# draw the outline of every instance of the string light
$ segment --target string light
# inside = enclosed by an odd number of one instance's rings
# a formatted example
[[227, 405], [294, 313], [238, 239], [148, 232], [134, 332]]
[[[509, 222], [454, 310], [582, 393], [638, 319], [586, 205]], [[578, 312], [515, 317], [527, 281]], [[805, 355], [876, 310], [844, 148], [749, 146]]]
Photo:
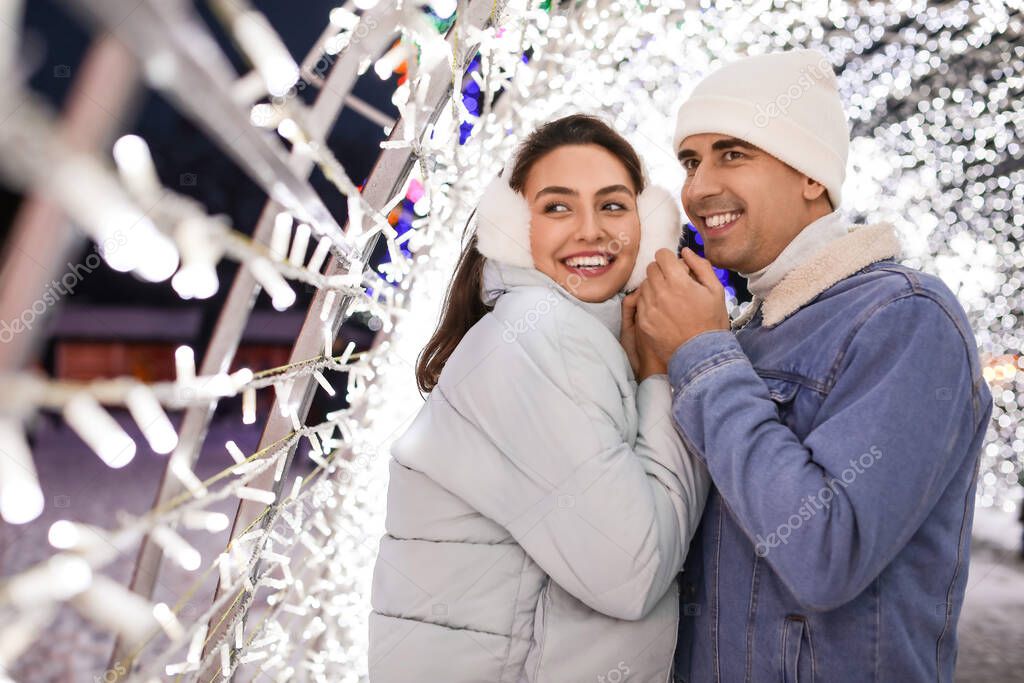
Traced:
[[25, 524], [37, 518], [43, 511], [44, 501], [30, 450], [24, 438], [21, 428], [14, 419], [0, 417], [0, 478], [0, 516], [9, 524]]

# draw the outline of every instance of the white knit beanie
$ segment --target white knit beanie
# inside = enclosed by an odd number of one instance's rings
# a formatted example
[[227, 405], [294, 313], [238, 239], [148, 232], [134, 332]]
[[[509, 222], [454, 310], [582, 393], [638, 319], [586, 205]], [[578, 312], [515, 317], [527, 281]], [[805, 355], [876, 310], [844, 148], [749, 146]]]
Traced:
[[704, 78], [679, 109], [673, 147], [677, 152], [682, 141], [690, 135], [712, 133], [733, 136], [755, 145], [803, 174], [824, 185], [834, 208], [839, 207], [849, 147], [849, 131], [832, 65], [822, 53], [812, 50], [800, 49], [746, 58], [726, 65]]

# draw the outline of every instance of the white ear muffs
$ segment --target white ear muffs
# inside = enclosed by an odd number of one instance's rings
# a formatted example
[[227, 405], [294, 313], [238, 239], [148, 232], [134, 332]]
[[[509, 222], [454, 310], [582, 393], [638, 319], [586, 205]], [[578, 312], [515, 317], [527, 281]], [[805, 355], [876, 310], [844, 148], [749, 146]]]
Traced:
[[637, 208], [640, 218], [641, 234], [639, 248], [634, 268], [625, 287], [625, 291], [636, 290], [645, 279], [648, 265], [654, 261], [656, 252], [663, 248], [671, 250], [674, 254], [678, 255], [679, 244], [682, 233], [681, 216], [673, 196], [664, 187], [649, 185], [637, 196]]
[[487, 187], [481, 197], [476, 213], [477, 250], [487, 258], [518, 267], [530, 268], [534, 266], [530, 246], [530, 209], [524, 197], [512, 189], [504, 177], [498, 176]]
[[[476, 213], [477, 250], [485, 257], [514, 266], [529, 268], [534, 266], [530, 248], [530, 209], [522, 195], [512, 189], [504, 177], [499, 176], [490, 183], [482, 195]], [[637, 207], [640, 218], [641, 235], [638, 253], [634, 268], [625, 286], [626, 291], [636, 290], [646, 277], [647, 266], [654, 261], [656, 252], [663, 247], [677, 252], [682, 231], [680, 214], [672, 195], [662, 187], [650, 185], [637, 196]]]

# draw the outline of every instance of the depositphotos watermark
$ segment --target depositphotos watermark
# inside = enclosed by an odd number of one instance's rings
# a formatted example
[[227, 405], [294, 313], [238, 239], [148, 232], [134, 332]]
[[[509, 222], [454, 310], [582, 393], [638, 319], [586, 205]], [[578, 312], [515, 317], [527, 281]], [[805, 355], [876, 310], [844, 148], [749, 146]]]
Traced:
[[67, 269], [59, 280], [51, 280], [41, 295], [17, 317], [11, 320], [0, 321], [0, 343], [6, 344], [13, 340], [16, 335], [32, 329], [36, 322], [49, 308], [57, 303], [61, 297], [71, 294], [81, 281], [99, 267], [103, 260], [99, 253], [109, 254], [127, 243], [127, 238], [121, 231], [117, 231], [101, 245], [95, 245], [90, 253], [79, 263], [67, 262]]
[[850, 466], [842, 471], [838, 478], [833, 477], [813, 496], [805, 497], [803, 503], [796, 513], [792, 515], [772, 533], [765, 537], [758, 535], [756, 539], [755, 551], [758, 556], [765, 557], [773, 548], [787, 544], [792, 534], [821, 510], [829, 507], [840, 486], [845, 489], [855, 481], [858, 477], [882, 458], [883, 452], [876, 446], [872, 446], [868, 451], [849, 461]]
[[758, 103], [756, 107], [757, 113], [754, 118], [754, 123], [759, 129], [768, 126], [771, 120], [785, 115], [792, 104], [799, 99], [818, 82], [835, 77], [832, 65], [823, 55], [815, 64], [806, 66], [800, 70], [798, 79], [789, 85], [787, 89], [765, 105]]
[[[501, 339], [507, 343], [514, 343], [519, 336], [535, 329], [538, 321], [549, 313], [563, 300], [553, 291], [549, 291], [545, 297], [514, 322], [505, 320]], [[582, 276], [572, 274], [567, 279], [565, 288], [571, 293], [577, 291], [583, 280]]]
[[620, 683], [628, 678], [631, 670], [623, 659], [614, 667], [604, 674], [598, 674], [597, 679], [598, 683]]

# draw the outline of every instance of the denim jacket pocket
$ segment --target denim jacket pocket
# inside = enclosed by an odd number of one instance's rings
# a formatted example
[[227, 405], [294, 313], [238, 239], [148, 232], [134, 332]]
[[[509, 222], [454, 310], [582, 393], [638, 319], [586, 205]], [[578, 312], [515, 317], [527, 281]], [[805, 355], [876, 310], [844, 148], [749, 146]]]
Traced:
[[[804, 617], [796, 615], [786, 616], [782, 626], [781, 639], [782, 679], [783, 683], [814, 683], [815, 672], [813, 648], [811, 645], [809, 625]], [[810, 678], [800, 678], [800, 668], [801, 658], [810, 662]]]
[[770, 398], [775, 403], [781, 422], [795, 432], [797, 431], [797, 422], [795, 413], [795, 402], [800, 384], [794, 381], [772, 377], [762, 378], [768, 387]]
[[772, 377], [762, 377], [768, 389], [771, 399], [778, 404], [786, 404], [792, 402], [798, 390], [800, 385], [796, 382], [789, 380]]

